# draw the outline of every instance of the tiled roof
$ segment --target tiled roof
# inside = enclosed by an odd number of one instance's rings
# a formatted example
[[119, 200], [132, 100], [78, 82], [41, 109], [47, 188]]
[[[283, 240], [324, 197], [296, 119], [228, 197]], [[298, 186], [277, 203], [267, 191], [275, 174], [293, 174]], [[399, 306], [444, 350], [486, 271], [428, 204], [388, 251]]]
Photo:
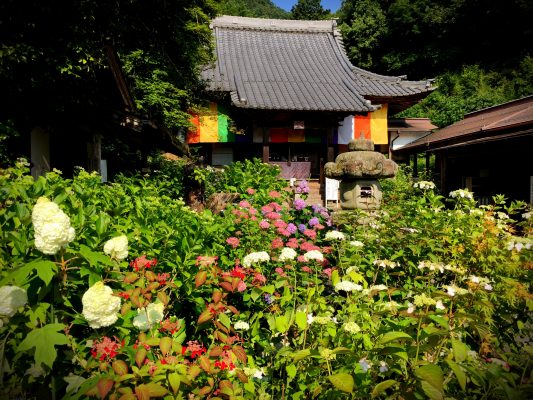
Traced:
[[376, 108], [366, 97], [374, 99], [419, 96], [432, 90], [431, 83], [427, 81], [407, 81], [402, 77], [391, 77], [374, 74], [353, 66], [347, 58], [334, 20], [308, 21], [276, 20], [226, 16], [213, 19], [212, 26], [215, 35], [216, 55], [215, 65], [203, 71], [203, 77], [208, 81], [210, 90], [230, 92], [233, 105], [243, 108], [290, 110], [308, 110], [358, 112], [371, 111]]
[[404, 118], [400, 119], [389, 119], [388, 129], [394, 131], [396, 130], [402, 132], [430, 132], [438, 127], [433, 125], [429, 118]]
[[488, 138], [503, 131], [507, 132], [512, 129], [522, 129], [526, 127], [533, 128], [533, 95], [523, 98], [467, 114], [464, 119], [434, 132], [403, 147], [400, 151], [434, 148], [449, 143], [469, 140], [475, 137], [481, 139], [484, 137]]

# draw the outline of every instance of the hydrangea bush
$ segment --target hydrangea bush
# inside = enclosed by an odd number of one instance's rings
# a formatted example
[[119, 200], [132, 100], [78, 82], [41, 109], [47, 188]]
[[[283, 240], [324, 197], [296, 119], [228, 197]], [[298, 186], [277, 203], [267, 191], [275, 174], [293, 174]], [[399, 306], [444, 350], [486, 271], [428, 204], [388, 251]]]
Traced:
[[34, 181], [22, 163], [0, 174], [0, 221], [2, 228], [0, 247], [0, 398], [35, 398], [52, 394], [56, 398], [162, 399], [373, 398], [421, 399], [425, 398], [522, 399], [532, 398], [532, 252], [532, 219], [524, 204], [508, 204], [498, 196], [494, 205], [478, 207], [466, 190], [446, 198], [438, 194], [430, 181], [412, 184], [404, 174], [386, 183], [383, 209], [372, 212], [352, 212], [333, 222], [327, 209], [307, 203], [303, 183], [294, 200], [278, 187], [263, 187], [254, 174], [238, 166], [231, 170], [242, 199], [219, 215], [192, 212], [158, 180], [121, 177], [116, 183], [102, 184], [98, 176], [81, 170], [73, 180], [65, 179], [56, 171]]

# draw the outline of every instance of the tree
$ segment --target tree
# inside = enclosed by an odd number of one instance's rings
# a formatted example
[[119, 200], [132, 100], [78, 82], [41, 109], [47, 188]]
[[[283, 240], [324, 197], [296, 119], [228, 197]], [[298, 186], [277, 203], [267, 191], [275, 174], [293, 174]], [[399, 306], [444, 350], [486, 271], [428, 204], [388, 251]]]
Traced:
[[222, 0], [219, 9], [219, 13], [225, 15], [266, 18], [283, 19], [289, 18], [290, 14], [281, 8], [274, 5], [271, 0]]
[[373, 64], [373, 60], [372, 55], [375, 48], [379, 46], [381, 40], [388, 30], [386, 17], [377, 0], [361, 0], [356, 2], [343, 2], [340, 12], [341, 18], [344, 22], [340, 27], [348, 56], [354, 64], [362, 68], [372, 68]]
[[116, 99], [113, 95], [114, 82], [110, 81], [104, 46], [111, 45], [124, 63], [124, 70], [140, 113], [172, 131], [188, 123], [187, 109], [197, 101], [200, 91], [199, 69], [212, 55], [211, 32], [208, 26], [210, 18], [215, 14], [214, 4], [209, 0], [132, 0], [127, 2], [86, 0], [67, 2], [55, 0], [44, 2], [32, 0], [4, 0], [0, 5], [2, 47], [0, 53], [0, 84], [3, 90], [3, 104], [0, 110], [0, 124], [8, 124], [21, 133], [26, 133], [36, 125], [46, 127], [50, 132], [83, 126], [88, 130], [105, 129], [116, 106]]
[[292, 18], [299, 20], [316, 20], [327, 19], [330, 15], [330, 10], [325, 10], [322, 6], [320, 0], [298, 0], [298, 3], [294, 5], [291, 9]]

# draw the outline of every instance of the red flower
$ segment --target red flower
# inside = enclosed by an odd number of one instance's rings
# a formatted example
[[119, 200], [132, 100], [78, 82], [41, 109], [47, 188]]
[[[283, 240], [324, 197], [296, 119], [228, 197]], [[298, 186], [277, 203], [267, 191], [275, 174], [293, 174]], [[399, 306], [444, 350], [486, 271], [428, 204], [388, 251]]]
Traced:
[[91, 354], [93, 358], [97, 358], [101, 361], [104, 361], [106, 358], [111, 359], [115, 357], [118, 353], [118, 350], [122, 347], [124, 343], [119, 341], [115, 336], [114, 340], [105, 336], [100, 339], [94, 340], [93, 346], [91, 350]]
[[284, 246], [283, 240], [280, 238], [278, 237], [274, 239], [271, 244], [271, 248], [274, 249], [280, 248]]
[[146, 255], [142, 255], [142, 256], [137, 258], [130, 263], [130, 267], [131, 266], [137, 271], [144, 268], [150, 268], [156, 265], [157, 264], [157, 260], [155, 258], [150, 260], [146, 258]]
[[244, 279], [246, 275], [245, 274], [245, 270], [239, 267], [234, 267], [234, 269], [230, 272], [230, 276], [235, 277], [237, 277], [241, 279]]
[[130, 296], [130, 294], [126, 292], [120, 292], [119, 291], [118, 296], [124, 298], [126, 300], [128, 300]]

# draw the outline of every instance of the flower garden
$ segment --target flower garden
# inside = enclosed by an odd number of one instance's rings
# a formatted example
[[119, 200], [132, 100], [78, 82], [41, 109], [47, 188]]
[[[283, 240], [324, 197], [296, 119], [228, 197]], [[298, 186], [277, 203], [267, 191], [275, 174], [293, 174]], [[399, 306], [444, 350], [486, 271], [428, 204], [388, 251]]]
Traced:
[[499, 196], [491, 206], [477, 206], [467, 189], [440, 196], [431, 181], [410, 182], [405, 173], [384, 182], [383, 209], [373, 212], [356, 211], [333, 217], [325, 207], [307, 204], [305, 181], [289, 192], [276, 177], [278, 171], [258, 162], [237, 163], [221, 173], [206, 169], [194, 171], [207, 193], [221, 190], [240, 193], [239, 199], [219, 214], [192, 211], [179, 197], [184, 186], [165, 170], [146, 176], [118, 177], [113, 184], [102, 184], [99, 176], [80, 170], [73, 179], [65, 179], [57, 170], [34, 180], [23, 160], [0, 173], [0, 398], [104, 399], [370, 399], [533, 399], [533, 335], [532, 254], [533, 218], [524, 203], [508, 204]]

